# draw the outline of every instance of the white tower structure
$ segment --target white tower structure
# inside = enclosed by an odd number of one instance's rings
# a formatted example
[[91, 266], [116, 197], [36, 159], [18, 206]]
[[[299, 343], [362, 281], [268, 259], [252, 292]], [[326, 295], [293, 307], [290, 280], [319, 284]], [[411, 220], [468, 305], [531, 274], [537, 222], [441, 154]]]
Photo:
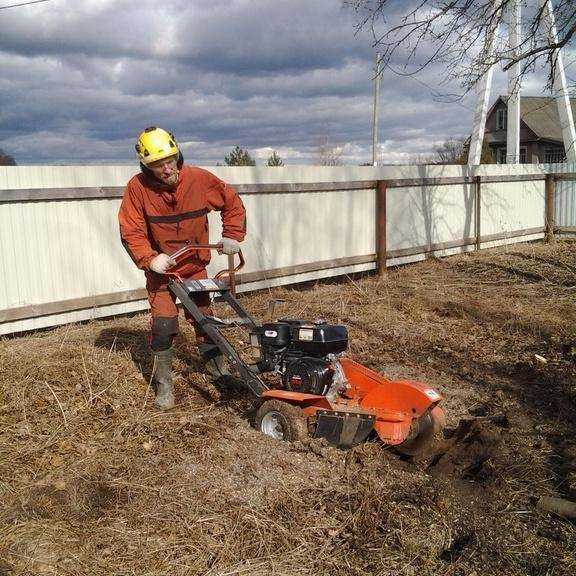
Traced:
[[[562, 55], [560, 49], [556, 49], [553, 54], [554, 64], [553, 92], [557, 103], [567, 161], [576, 163], [576, 135], [567, 87]], [[520, 137], [520, 64], [516, 63], [509, 69], [508, 78], [507, 146], [507, 163], [519, 163]], [[491, 88], [494, 64], [492, 63], [477, 85], [477, 100], [467, 165], [480, 165], [482, 147]], [[520, 0], [511, 0], [508, 5], [506, 17], [508, 32], [508, 43], [513, 57], [518, 55], [517, 48], [521, 42], [521, 13]], [[550, 44], [557, 43], [557, 33], [551, 0], [539, 0]], [[484, 56], [487, 62], [493, 62], [494, 58], [494, 43], [498, 25], [494, 24], [487, 31], [484, 47]], [[493, 0], [494, 6], [502, 0]]]
[[471, 139], [468, 158], [468, 165], [475, 165], [480, 164], [482, 148], [484, 137], [486, 118], [488, 109], [494, 65], [493, 61], [495, 37], [498, 27], [495, 18], [489, 28], [486, 35], [483, 54], [486, 61], [491, 62], [483, 77], [479, 81], [476, 88], [477, 94], [477, 98]]
[[[512, 164], [518, 164], [520, 161], [520, 100], [521, 66], [517, 61], [508, 71], [508, 92], [507, 115], [507, 145], [506, 162]], [[521, 41], [521, 4], [520, 0], [512, 0], [507, 11], [508, 41], [509, 49], [513, 58], [517, 57], [519, 53], [518, 47]]]
[[[576, 135], [573, 116], [567, 86], [562, 54], [560, 48], [554, 51], [554, 71], [553, 92], [557, 103], [567, 161], [572, 163], [576, 163]], [[557, 43], [557, 32], [551, 0], [540, 0], [540, 4], [544, 9], [547, 21], [547, 32], [550, 43]]]

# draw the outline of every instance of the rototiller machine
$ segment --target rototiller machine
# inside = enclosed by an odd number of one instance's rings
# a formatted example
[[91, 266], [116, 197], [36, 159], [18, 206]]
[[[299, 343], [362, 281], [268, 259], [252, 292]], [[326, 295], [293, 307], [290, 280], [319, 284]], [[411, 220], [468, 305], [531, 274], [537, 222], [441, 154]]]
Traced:
[[[343, 449], [364, 441], [373, 430], [383, 442], [396, 448], [402, 453], [412, 455], [425, 451], [444, 424], [444, 414], [439, 405], [442, 398], [436, 391], [423, 383], [407, 380], [392, 381], [342, 355], [348, 348], [348, 336], [346, 326], [329, 324], [322, 320], [309, 321], [285, 318], [259, 326], [235, 298], [236, 274], [245, 264], [241, 251], [238, 266], [233, 255], [228, 257], [228, 269], [220, 272], [212, 279], [191, 280], [179, 277], [176, 266], [167, 286], [189, 313], [203, 328], [227, 359], [232, 371], [259, 400], [255, 424], [263, 433], [280, 440], [301, 440], [308, 436], [325, 439], [330, 443]], [[196, 292], [213, 292], [219, 300], [230, 306], [237, 317], [225, 320], [203, 314], [190, 296]], [[245, 362], [222, 332], [229, 327], [240, 327], [247, 331], [257, 359], [252, 365]], [[219, 249], [219, 245], [189, 244], [171, 255], [178, 264], [190, 257], [199, 249]], [[263, 374], [269, 374], [273, 378], [262, 379]]]

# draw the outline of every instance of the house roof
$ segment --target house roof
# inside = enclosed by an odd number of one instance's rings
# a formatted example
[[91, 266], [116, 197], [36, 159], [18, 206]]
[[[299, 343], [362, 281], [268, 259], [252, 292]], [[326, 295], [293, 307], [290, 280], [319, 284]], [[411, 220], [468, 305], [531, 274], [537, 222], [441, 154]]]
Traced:
[[[520, 103], [520, 112], [521, 120], [540, 138], [554, 140], [561, 142], [563, 141], [561, 124], [558, 112], [556, 100], [552, 97], [541, 97], [521, 96]], [[570, 99], [573, 116], [576, 119], [576, 98]], [[499, 96], [503, 103], [507, 103], [508, 96]]]

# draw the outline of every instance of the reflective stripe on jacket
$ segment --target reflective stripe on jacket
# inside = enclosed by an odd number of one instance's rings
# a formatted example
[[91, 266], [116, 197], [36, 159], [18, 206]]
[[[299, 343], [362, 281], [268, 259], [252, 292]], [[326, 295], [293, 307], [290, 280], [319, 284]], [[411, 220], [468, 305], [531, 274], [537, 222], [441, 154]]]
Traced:
[[[160, 253], [170, 254], [188, 243], [209, 244], [208, 222], [207, 213], [214, 210], [221, 211], [223, 236], [239, 241], [243, 241], [246, 231], [246, 218], [243, 203], [233, 188], [206, 170], [184, 165], [180, 171], [178, 185], [171, 191], [155, 183], [143, 173], [134, 176], [127, 184], [119, 213], [120, 235], [124, 246], [137, 266], [150, 274], [149, 267], [151, 260]], [[177, 269], [182, 276], [191, 275], [205, 268], [210, 260], [209, 250], [200, 250], [196, 257], [186, 260]]]

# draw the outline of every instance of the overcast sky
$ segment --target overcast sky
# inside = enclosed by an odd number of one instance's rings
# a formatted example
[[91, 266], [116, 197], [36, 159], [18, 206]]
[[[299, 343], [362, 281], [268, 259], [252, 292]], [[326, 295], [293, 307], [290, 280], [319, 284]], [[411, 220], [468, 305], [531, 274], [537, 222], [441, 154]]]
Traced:
[[[187, 162], [204, 165], [220, 162], [236, 144], [247, 149], [262, 164], [275, 149], [288, 164], [312, 164], [322, 138], [344, 148], [344, 162], [357, 164], [371, 160], [372, 128], [372, 72], [374, 53], [369, 33], [355, 34], [356, 15], [339, 0], [102, 0], [53, 0], [36, 5], [0, 10], [0, 62], [1, 70], [0, 147], [22, 164], [134, 163], [134, 142], [139, 132], [148, 125], [159, 125], [174, 132], [182, 146]], [[467, 135], [471, 131], [473, 96], [449, 104], [437, 95], [456, 88], [442, 85], [443, 71], [436, 67], [415, 78], [384, 73], [381, 86], [380, 135], [383, 162], [409, 162], [415, 155], [424, 154], [447, 138]], [[526, 93], [540, 95], [542, 86], [535, 77], [528, 79]], [[497, 71], [493, 96], [504, 91], [505, 75]], [[17, 0], [0, 0], [0, 7], [12, 4]]]

